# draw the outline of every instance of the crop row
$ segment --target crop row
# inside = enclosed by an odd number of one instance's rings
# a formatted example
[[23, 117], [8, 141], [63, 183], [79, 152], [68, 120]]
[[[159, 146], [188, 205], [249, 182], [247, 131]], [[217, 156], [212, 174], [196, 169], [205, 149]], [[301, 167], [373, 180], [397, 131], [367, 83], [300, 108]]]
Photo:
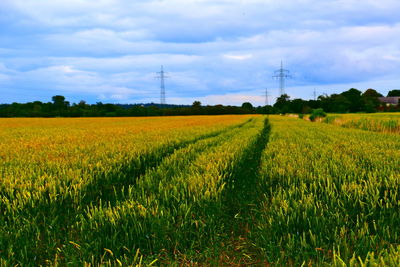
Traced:
[[292, 118], [275, 116], [270, 118], [272, 129], [269, 143], [262, 157], [259, 186], [264, 195], [259, 198], [257, 231], [253, 236], [254, 241], [264, 251], [267, 261], [279, 265], [325, 264], [341, 266], [345, 264], [355, 265], [364, 263], [399, 266], [400, 260], [399, 245], [400, 237], [400, 144], [399, 136], [351, 129], [346, 129], [326, 124], [312, 123]]
[[351, 114], [333, 115], [329, 115], [321, 121], [322, 122], [341, 126], [345, 128], [353, 128], [365, 130], [369, 131], [391, 133], [400, 133], [400, 115], [395, 113], [386, 113], [384, 114], [378, 113], [376, 114]]
[[[171, 118], [39, 120], [0, 120], [1, 172], [2, 183], [0, 193], [0, 265], [75, 265], [85, 263], [89, 265], [127, 265], [131, 264], [182, 265], [206, 264], [211, 265], [317, 265], [400, 265], [400, 150], [400, 141], [397, 135], [336, 126], [328, 123], [313, 123], [289, 117], [272, 116], [267, 120], [260, 116], [224, 116], [220, 117], [175, 117]], [[369, 115], [356, 114], [347, 116], [352, 119], [370, 119]], [[376, 114], [374, 119], [389, 120]]]
[[201, 249], [215, 243], [226, 234], [220, 215], [226, 204], [226, 196], [221, 194], [247, 148], [256, 141], [264, 124], [262, 117], [238, 116], [217, 117], [167, 118], [139, 119], [82, 119], [66, 121], [54, 120], [30, 120], [13, 122], [9, 120], [1, 121], [4, 130], [1, 134], [2, 180], [0, 209], [1, 233], [0, 241], [2, 264], [59, 264], [86, 262], [96, 264], [108, 262], [121, 263], [131, 263], [138, 258], [139, 250], [147, 256], [147, 262], [162, 254], [173, 255], [193, 252], [195, 248]]

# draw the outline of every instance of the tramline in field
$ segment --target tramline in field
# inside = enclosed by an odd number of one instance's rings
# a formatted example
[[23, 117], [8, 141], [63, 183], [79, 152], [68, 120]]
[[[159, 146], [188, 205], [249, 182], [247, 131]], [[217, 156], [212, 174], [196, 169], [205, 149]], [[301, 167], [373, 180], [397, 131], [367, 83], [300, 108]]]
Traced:
[[[244, 265], [280, 265], [323, 264], [339, 266], [369, 264], [398, 265], [400, 261], [399, 236], [400, 139], [397, 133], [362, 130], [280, 116], [205, 116], [183, 117], [70, 119], [0, 119], [0, 172], [2, 181], [0, 195], [0, 251], [1, 265], [93, 265]], [[363, 119], [378, 119], [364, 114]]]
[[[259, 116], [226, 116], [212, 117], [200, 116], [191, 117], [120, 119], [58, 119], [42, 120], [16, 119], [13, 127], [9, 120], [1, 121], [6, 126], [2, 132], [2, 157], [6, 159], [2, 162], [3, 180], [1, 195], [2, 220], [4, 226], [1, 230], [1, 237], [2, 258], [5, 262], [31, 264], [34, 257], [36, 264], [64, 262], [92, 262], [97, 264], [109, 258], [114, 261], [120, 257], [121, 262], [130, 263], [139, 249], [148, 255], [160, 253], [162, 249], [172, 252], [179, 242], [186, 241], [187, 235], [195, 233], [176, 229], [176, 221], [184, 212], [186, 216], [182, 223], [191, 227], [204, 224], [203, 220], [191, 218], [192, 201], [199, 205], [199, 200], [210, 201], [217, 198], [224, 185], [224, 178], [228, 176], [240, 154], [259, 133], [265, 119]], [[100, 219], [106, 224], [115, 219], [109, 216], [121, 209], [126, 210], [126, 219], [111, 227], [111, 231], [101, 231]], [[134, 227], [119, 235], [125, 222]], [[168, 225], [168, 229], [159, 231], [163, 236], [151, 236], [153, 232]], [[173, 241], [166, 234], [181, 235], [181, 240]], [[113, 256], [101, 257], [105, 250], [113, 251]], [[130, 244], [120, 242], [121, 234]], [[105, 218], [97, 216], [104, 211]], [[96, 231], [99, 235], [92, 235]]]

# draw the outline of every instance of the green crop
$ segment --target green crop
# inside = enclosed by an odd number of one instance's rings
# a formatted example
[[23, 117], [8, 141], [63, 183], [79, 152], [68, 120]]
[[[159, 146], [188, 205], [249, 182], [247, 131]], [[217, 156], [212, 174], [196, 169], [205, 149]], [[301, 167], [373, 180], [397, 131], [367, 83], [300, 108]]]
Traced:
[[339, 125], [346, 128], [353, 128], [365, 130], [370, 131], [390, 133], [400, 133], [400, 115], [396, 113], [378, 113], [374, 114], [352, 114], [334, 115], [330, 115], [326, 117], [323, 121], [324, 123]]
[[0, 119], [0, 266], [188, 266], [396, 266], [400, 265], [400, 140], [397, 134], [397, 115], [344, 114], [327, 116], [321, 124], [284, 116], [209, 116], [141, 118], [29, 119]]
[[164, 262], [174, 261], [178, 255], [193, 254], [211, 244], [210, 251], [203, 256], [203, 261], [210, 261], [215, 249], [219, 249], [221, 240], [227, 240], [226, 223], [221, 218], [226, 206], [224, 188], [241, 162], [242, 156], [257, 138], [264, 126], [264, 118], [257, 116], [221, 116], [215, 117], [200, 116], [192, 117], [122, 119], [27, 119], [3, 120], [2, 145], [2, 184], [0, 194], [1, 216], [0, 242], [2, 265], [72, 264], [85, 263], [97, 265], [102, 264], [135, 264], [139, 261], [148, 264], [163, 257]]
[[280, 265], [322, 264], [349, 265], [377, 264], [390, 265], [400, 263], [398, 246], [400, 235], [400, 151], [400, 140], [397, 135], [388, 135], [351, 129], [345, 129], [325, 124], [316, 124], [284, 117], [271, 117], [272, 134], [268, 145], [263, 155], [260, 176], [260, 186], [265, 194], [260, 198], [257, 242], [258, 246], [262, 247], [268, 261]]

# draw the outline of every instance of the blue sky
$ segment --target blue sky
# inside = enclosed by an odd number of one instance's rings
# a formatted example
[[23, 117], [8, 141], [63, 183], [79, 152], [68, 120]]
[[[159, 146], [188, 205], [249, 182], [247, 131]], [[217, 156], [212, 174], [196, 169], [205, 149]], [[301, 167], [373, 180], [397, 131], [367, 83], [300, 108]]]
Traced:
[[400, 86], [400, 0], [290, 0], [284, 1], [268, 0], [111, 0], [0, 0], [0, 103], [23, 102], [38, 100], [48, 102], [53, 95], [62, 94], [71, 102], [78, 102], [83, 99], [90, 103], [98, 102], [119, 103], [159, 102], [159, 81], [154, 79], [162, 64], [170, 77], [166, 81], [167, 103], [190, 104], [197, 99], [204, 104], [218, 104], [239, 105], [247, 100], [257, 106], [265, 103], [265, 87], [270, 91], [269, 103], [273, 103], [279, 92], [278, 81], [272, 79], [273, 71], [279, 68], [281, 59], [294, 77], [287, 81], [286, 92], [293, 98], [311, 99], [315, 88], [318, 94], [341, 92], [354, 86], [362, 91], [372, 87], [384, 94]]

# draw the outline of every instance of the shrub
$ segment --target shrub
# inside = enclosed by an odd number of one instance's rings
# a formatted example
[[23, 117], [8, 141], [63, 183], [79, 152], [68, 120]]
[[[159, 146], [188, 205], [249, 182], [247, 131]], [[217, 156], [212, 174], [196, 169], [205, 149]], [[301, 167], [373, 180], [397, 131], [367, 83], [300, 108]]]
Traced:
[[315, 121], [318, 118], [322, 118], [327, 116], [327, 115], [322, 108], [317, 108], [319, 109], [313, 109], [311, 114], [309, 118], [311, 121]]

